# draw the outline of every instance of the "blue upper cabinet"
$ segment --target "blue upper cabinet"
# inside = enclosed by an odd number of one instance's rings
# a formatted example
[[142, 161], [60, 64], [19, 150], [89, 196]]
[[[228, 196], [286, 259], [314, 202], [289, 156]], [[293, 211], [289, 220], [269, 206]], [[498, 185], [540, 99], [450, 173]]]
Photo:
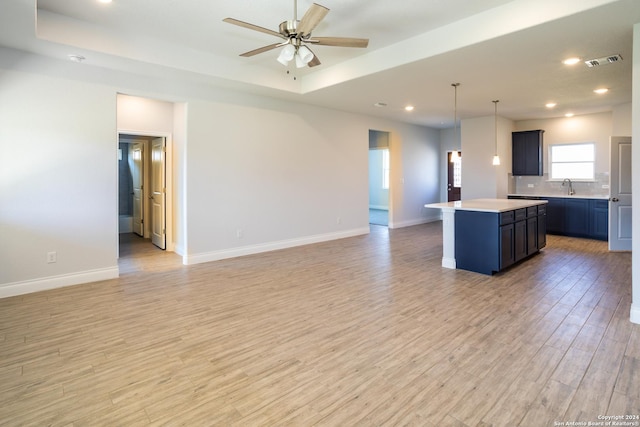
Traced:
[[544, 130], [532, 130], [526, 131], [512, 132], [512, 174], [515, 176], [524, 176], [528, 175], [543, 176], [543, 136]]

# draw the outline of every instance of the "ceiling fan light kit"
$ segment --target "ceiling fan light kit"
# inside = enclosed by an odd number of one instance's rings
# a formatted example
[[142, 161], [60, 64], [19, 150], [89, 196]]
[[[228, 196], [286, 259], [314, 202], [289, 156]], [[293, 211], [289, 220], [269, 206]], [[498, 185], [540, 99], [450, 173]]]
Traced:
[[323, 6], [313, 3], [304, 15], [301, 20], [297, 20], [297, 1], [294, 0], [294, 19], [285, 21], [280, 24], [278, 32], [232, 18], [226, 18], [222, 20], [228, 23], [275, 36], [284, 39], [284, 43], [277, 43], [243, 53], [239, 56], [249, 57], [280, 47], [284, 46], [278, 57], [277, 61], [286, 66], [295, 58], [297, 67], [301, 68], [305, 66], [313, 67], [321, 64], [317, 56], [309, 48], [307, 44], [330, 46], [367, 48], [369, 39], [340, 37], [319, 37], [311, 38], [311, 33], [327, 14], [330, 10]]
[[296, 50], [294, 46], [290, 44], [287, 44], [281, 51], [277, 59], [277, 61], [284, 65], [284, 66], [288, 65], [289, 61], [291, 61], [296, 53]]

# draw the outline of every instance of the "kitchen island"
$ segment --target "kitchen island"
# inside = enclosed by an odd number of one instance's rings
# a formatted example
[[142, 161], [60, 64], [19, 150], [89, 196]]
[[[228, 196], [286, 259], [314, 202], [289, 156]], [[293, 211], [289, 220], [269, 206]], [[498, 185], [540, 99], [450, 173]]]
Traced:
[[443, 250], [442, 267], [463, 269], [490, 275], [500, 271], [536, 253], [546, 245], [546, 200], [478, 199], [429, 204], [424, 207], [441, 209], [443, 222]]

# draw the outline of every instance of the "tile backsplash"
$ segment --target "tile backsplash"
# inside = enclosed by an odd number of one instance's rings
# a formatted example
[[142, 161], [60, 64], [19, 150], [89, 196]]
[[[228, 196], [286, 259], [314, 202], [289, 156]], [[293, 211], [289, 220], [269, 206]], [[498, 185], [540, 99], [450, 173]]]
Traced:
[[[550, 181], [547, 173], [542, 176], [514, 176], [510, 174], [508, 176], [509, 181], [508, 190], [509, 194], [536, 195], [552, 196], [559, 195], [557, 196], [567, 195], [568, 189], [566, 186], [562, 187], [562, 181]], [[576, 196], [609, 196], [609, 173], [601, 173], [595, 175], [595, 180], [587, 182], [581, 181], [573, 181], [572, 184]]]

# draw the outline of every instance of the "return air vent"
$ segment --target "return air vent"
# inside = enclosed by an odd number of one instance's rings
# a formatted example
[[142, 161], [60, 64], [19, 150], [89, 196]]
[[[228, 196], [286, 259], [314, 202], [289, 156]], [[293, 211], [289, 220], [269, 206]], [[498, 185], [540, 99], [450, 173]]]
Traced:
[[585, 63], [588, 67], [592, 67], [609, 64], [614, 63], [619, 61], [623, 61], [621, 55], [617, 54], [613, 55], [595, 59], [586, 60]]

